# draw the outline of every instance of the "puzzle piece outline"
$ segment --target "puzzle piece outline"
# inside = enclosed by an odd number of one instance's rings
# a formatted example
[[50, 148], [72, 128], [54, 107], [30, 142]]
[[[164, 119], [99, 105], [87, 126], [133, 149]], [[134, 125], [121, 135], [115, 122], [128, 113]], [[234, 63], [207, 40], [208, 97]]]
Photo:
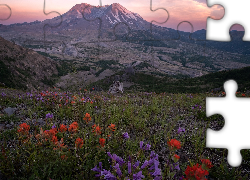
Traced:
[[8, 20], [11, 16], [12, 15], [12, 11], [10, 7], [11, 6], [9, 6], [6, 4], [0, 4], [0, 6], [6, 6], [10, 11], [10, 12], [9, 16], [5, 19], [0, 19], [2, 21]]
[[[216, 5], [219, 5], [223, 7], [225, 12], [222, 18], [220, 19], [214, 19], [209, 16], [207, 19], [207, 24], [206, 39], [209, 40], [215, 41], [228, 42], [232, 41], [232, 40], [229, 33], [230, 29], [233, 25], [238, 24], [242, 26], [245, 30], [244, 32], [243, 41], [250, 41], [250, 26], [248, 22], [247, 24], [247, 20], [242, 20], [243, 18], [241, 17], [246, 16], [248, 16], [246, 14], [242, 14], [240, 13], [248, 12], [248, 10], [243, 8], [250, 7], [248, 6], [247, 5], [248, 1], [243, 1], [235, 3], [233, 2], [235, 1], [214, 0], [207, 0], [207, 5], [208, 7], [212, 7]], [[220, 35], [216, 35], [218, 31], [221, 31]], [[235, 12], [234, 14], [236, 8], [238, 10], [236, 15], [236, 13]]]
[[[65, 58], [64, 53], [66, 46], [65, 42], [61, 41], [46, 41], [46, 27], [55, 28], [59, 27], [59, 25], [60, 27], [63, 21], [63, 18], [61, 14], [60, 13], [56, 11], [52, 11], [48, 13], [46, 13], [46, 0], [44, 0], [43, 7], [43, 12], [46, 16], [52, 13], [57, 13], [59, 16], [61, 20], [62, 21], [58, 24], [53, 26], [53, 25], [48, 24], [48, 23], [43, 26], [43, 40], [33, 40], [27, 39], [22, 43], [30, 45], [28, 44], [32, 43], [39, 43], [43, 42], [44, 46], [46, 46], [46, 44], [55, 43], [59, 43], [63, 44], [63, 47], [61, 55], [63, 56], [63, 58], [62, 60], [66, 59]], [[45, 54], [47, 52], [46, 48], [44, 48], [45, 52], [44, 50]]]
[[[228, 161], [230, 165], [234, 167], [239, 166], [242, 162], [242, 157], [240, 151], [244, 149], [250, 149], [250, 143], [247, 144], [247, 140], [248, 136], [246, 136], [248, 131], [246, 126], [241, 126], [247, 123], [247, 119], [241, 120], [241, 118], [234, 117], [231, 113], [235, 111], [235, 107], [242, 107], [243, 111], [247, 112], [247, 108], [250, 104], [249, 100], [246, 98], [236, 98], [235, 94], [238, 88], [237, 83], [233, 80], [229, 80], [224, 83], [224, 88], [227, 93], [226, 97], [206, 97], [206, 116], [208, 117], [217, 114], [221, 114], [225, 120], [225, 124], [220, 131], [216, 131], [211, 129], [207, 129], [206, 142], [206, 147], [211, 148], [223, 148], [228, 150]], [[236, 129], [240, 130], [240, 134], [233, 134], [231, 131]], [[226, 111], [221, 108], [222, 106], [225, 110], [229, 108], [230, 111]], [[240, 110], [238, 109], [237, 117], [239, 116]], [[225, 105], [229, 105], [226, 107], [225, 109]]]

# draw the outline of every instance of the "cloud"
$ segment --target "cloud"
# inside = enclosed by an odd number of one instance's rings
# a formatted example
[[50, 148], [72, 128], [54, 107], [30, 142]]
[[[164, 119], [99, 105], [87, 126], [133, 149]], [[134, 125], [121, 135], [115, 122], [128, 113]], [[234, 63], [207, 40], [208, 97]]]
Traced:
[[207, 0], [194, 0], [192, 1], [196, 1], [200, 3], [207, 4]]

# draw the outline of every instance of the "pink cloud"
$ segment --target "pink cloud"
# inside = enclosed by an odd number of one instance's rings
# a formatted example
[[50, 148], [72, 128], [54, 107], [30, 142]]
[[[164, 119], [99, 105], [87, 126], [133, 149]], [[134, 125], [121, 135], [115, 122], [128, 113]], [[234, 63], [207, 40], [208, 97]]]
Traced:
[[[103, 0], [102, 3], [103, 5], [115, 3], [115, 2], [119, 3], [126, 8], [131, 11], [140, 14], [145, 20], [150, 21], [154, 20], [158, 22], [164, 22], [168, 17], [169, 19], [165, 24], [157, 24], [159, 25], [171, 28], [176, 29], [178, 24], [183, 21], [188, 21], [194, 25], [194, 31], [201, 29], [206, 29], [206, 21], [209, 16], [215, 19], [219, 19], [223, 16], [224, 12], [223, 7], [215, 5], [211, 8], [207, 7], [206, 0], [153, 0], [152, 7], [153, 9], [162, 8], [166, 9], [168, 11], [169, 15], [163, 10], [158, 10], [153, 13], [150, 9], [150, 0], [135, 0], [131, 1], [123, 0]], [[26, 22], [31, 22], [37, 20], [43, 20], [51, 18], [59, 15], [54, 13], [47, 16], [43, 14], [43, 1], [32, 1], [24, 0], [21, 2], [19, 1], [9, 0], [8, 3], [12, 9], [13, 14], [9, 20], [5, 21], [0, 21], [0, 23], [5, 24], [19, 23]], [[57, 11], [62, 14], [68, 11], [72, 7], [76, 4], [82, 3], [82, 1], [80, 0], [64, 1], [66, 0], [54, 0], [52, 1], [46, 1], [46, 12]], [[5, 9], [3, 12], [0, 8], [0, 17], [5, 17], [7, 13]], [[84, 2], [95, 5], [99, 4], [99, 1], [94, 2], [94, 4], [89, 0], [85, 0]], [[188, 26], [186, 31], [189, 31]], [[186, 28], [181, 28], [184, 30]]]

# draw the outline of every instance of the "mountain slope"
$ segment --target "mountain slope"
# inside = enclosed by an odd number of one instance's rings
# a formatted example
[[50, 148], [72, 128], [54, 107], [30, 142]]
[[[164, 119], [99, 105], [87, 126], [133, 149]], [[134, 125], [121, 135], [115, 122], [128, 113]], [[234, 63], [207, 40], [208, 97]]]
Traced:
[[45, 57], [30, 49], [27, 49], [8, 41], [1, 37], [0, 38], [0, 82], [5, 84], [6, 86], [14, 88], [33, 89], [39, 87], [48, 87], [50, 81], [53, 74], [58, 75], [57, 67], [58, 63], [50, 59]]

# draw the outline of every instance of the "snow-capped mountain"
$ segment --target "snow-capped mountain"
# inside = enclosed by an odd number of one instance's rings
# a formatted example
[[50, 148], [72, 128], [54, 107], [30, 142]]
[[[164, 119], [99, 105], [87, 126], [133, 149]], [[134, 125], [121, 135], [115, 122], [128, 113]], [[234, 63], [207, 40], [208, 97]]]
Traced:
[[[140, 30], [149, 29], [149, 25], [150, 23], [144, 20], [139, 14], [131, 12], [124, 7], [122, 6], [118, 3], [114, 3], [110, 5], [101, 6], [92, 6], [88, 4], [84, 3], [80, 4], [78, 4], [71, 8], [69, 11], [62, 15], [63, 19], [63, 23], [65, 27], [66, 23], [70, 26], [75, 26], [83, 25], [87, 23], [91, 23], [92, 25], [96, 24], [97, 25], [101, 20], [102, 27], [100, 28], [112, 28], [118, 23], [122, 22], [126, 24], [132, 29]], [[88, 28], [92, 27], [90, 26], [88, 25]], [[98, 18], [100, 19], [98, 23]]]

